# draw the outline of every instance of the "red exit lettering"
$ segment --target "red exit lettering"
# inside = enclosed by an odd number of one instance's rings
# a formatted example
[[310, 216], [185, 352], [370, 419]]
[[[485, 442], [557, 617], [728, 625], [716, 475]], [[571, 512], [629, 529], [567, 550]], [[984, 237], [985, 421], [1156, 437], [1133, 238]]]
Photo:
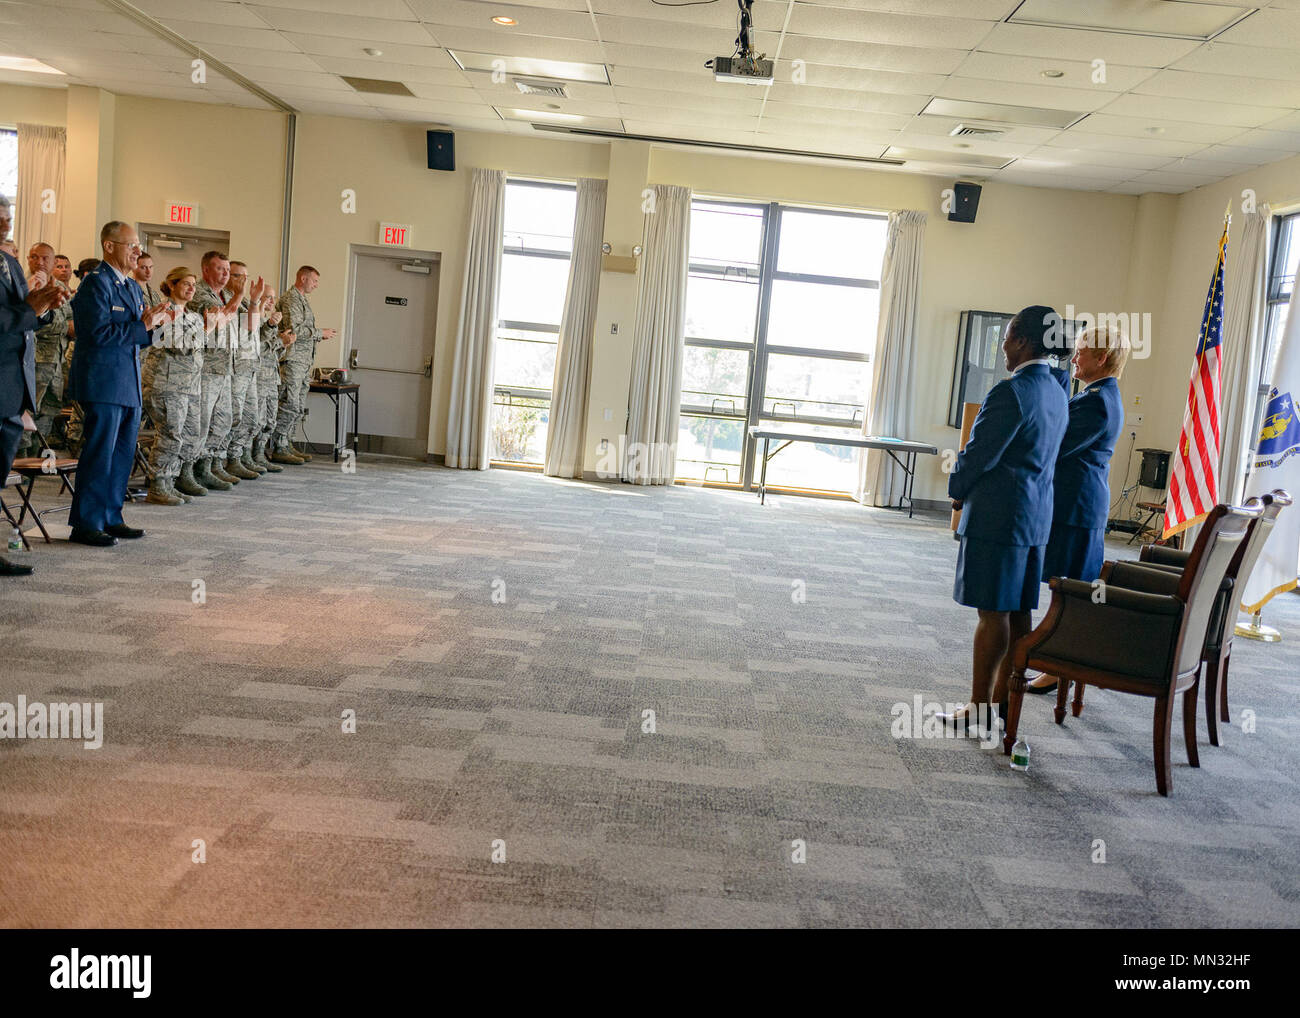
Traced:
[[407, 230], [405, 228], [393, 227], [385, 227], [384, 238], [384, 243], [396, 245], [401, 245], [405, 243]]
[[175, 204], [170, 206], [170, 215], [169, 222], [175, 223], [186, 224], [190, 223], [192, 215], [193, 207], [189, 206]]

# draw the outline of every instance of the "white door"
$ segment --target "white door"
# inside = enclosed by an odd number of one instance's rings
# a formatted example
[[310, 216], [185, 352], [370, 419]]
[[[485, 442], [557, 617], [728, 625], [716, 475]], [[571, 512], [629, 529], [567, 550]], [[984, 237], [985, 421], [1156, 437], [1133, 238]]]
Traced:
[[361, 451], [425, 459], [428, 439], [439, 271], [438, 255], [389, 252], [382, 254], [357, 254], [352, 280], [349, 366], [353, 367], [352, 380], [360, 384], [359, 419], [356, 426]]

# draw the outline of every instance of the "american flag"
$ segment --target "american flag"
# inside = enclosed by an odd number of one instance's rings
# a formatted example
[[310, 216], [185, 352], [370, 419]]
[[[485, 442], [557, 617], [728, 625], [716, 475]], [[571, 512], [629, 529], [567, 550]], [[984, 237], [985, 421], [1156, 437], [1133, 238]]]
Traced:
[[1219, 421], [1224, 269], [1230, 216], [1225, 215], [1223, 232], [1219, 242], [1217, 260], [1204, 311], [1183, 421], [1170, 477], [1163, 534], [1166, 539], [1202, 521], [1217, 502], [1217, 471], [1220, 444]]

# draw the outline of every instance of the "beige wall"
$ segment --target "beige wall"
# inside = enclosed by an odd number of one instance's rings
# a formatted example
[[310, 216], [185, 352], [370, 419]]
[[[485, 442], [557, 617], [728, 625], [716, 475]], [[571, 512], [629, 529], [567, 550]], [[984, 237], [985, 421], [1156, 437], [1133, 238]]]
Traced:
[[[940, 211], [941, 191], [953, 181], [887, 171], [653, 148], [639, 142], [583, 142], [457, 131], [457, 171], [448, 173], [427, 170], [423, 126], [301, 115], [298, 126], [290, 266], [310, 260], [324, 273], [314, 301], [321, 325], [341, 327], [346, 307], [348, 244], [374, 244], [381, 219], [413, 224], [413, 247], [442, 254], [429, 451], [443, 452], [452, 354], [458, 317], [470, 168], [481, 165], [542, 178], [608, 177], [611, 184], [605, 236], [622, 255], [641, 239], [640, 191], [649, 183], [683, 184], [699, 193], [887, 210], [909, 208], [929, 212], [918, 345], [918, 378], [912, 436], [947, 449], [958, 435], [945, 425], [960, 310], [1009, 310], [1039, 302], [1091, 312], [1152, 312], [1151, 358], [1132, 362], [1122, 383], [1129, 413], [1136, 394], [1146, 421], [1135, 444], [1171, 447], [1178, 433], [1187, 372], [1224, 203], [1247, 187], [1274, 204], [1300, 200], [1300, 158], [1280, 163], [1180, 196], [1128, 196], [986, 184], [976, 224], [950, 224]], [[230, 230], [232, 252], [271, 278], [278, 273], [286, 119], [279, 113], [123, 96], [111, 101], [97, 96], [95, 206], [107, 200], [113, 215], [134, 222], [159, 220], [164, 200], [183, 200], [201, 206], [203, 227]], [[616, 441], [626, 414], [637, 277], [605, 271], [602, 276], [594, 349], [585, 467], [595, 470], [601, 437]], [[69, 123], [69, 146], [90, 144], [69, 117], [71, 90], [0, 86], [0, 122]], [[917, 488], [921, 498], [943, 498], [945, 482], [937, 459], [926, 459]], [[342, 361], [343, 339], [321, 345], [317, 360], [331, 365]], [[1112, 481], [1117, 490], [1126, 462], [1127, 430], [1115, 460]], [[356, 213], [341, 212], [341, 191], [356, 190]]]

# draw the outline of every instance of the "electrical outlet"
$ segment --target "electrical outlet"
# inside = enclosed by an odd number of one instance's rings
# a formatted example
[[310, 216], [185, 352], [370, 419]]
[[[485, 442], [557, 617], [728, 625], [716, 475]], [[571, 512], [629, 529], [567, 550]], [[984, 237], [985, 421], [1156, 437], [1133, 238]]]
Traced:
[[612, 410], [609, 408], [604, 408], [604, 421], [612, 421]]
[[1134, 428], [1141, 427], [1144, 421], [1144, 414], [1137, 414], [1130, 417], [1130, 426]]
[[1133, 405], [1137, 406], [1141, 405], [1142, 399], [1141, 394], [1135, 394], [1133, 397]]
[[602, 438], [598, 447], [598, 452], [603, 453], [607, 450], [609, 444], [608, 439]]
[[619, 331], [618, 323], [611, 323], [610, 330], [610, 335], [617, 335]]

